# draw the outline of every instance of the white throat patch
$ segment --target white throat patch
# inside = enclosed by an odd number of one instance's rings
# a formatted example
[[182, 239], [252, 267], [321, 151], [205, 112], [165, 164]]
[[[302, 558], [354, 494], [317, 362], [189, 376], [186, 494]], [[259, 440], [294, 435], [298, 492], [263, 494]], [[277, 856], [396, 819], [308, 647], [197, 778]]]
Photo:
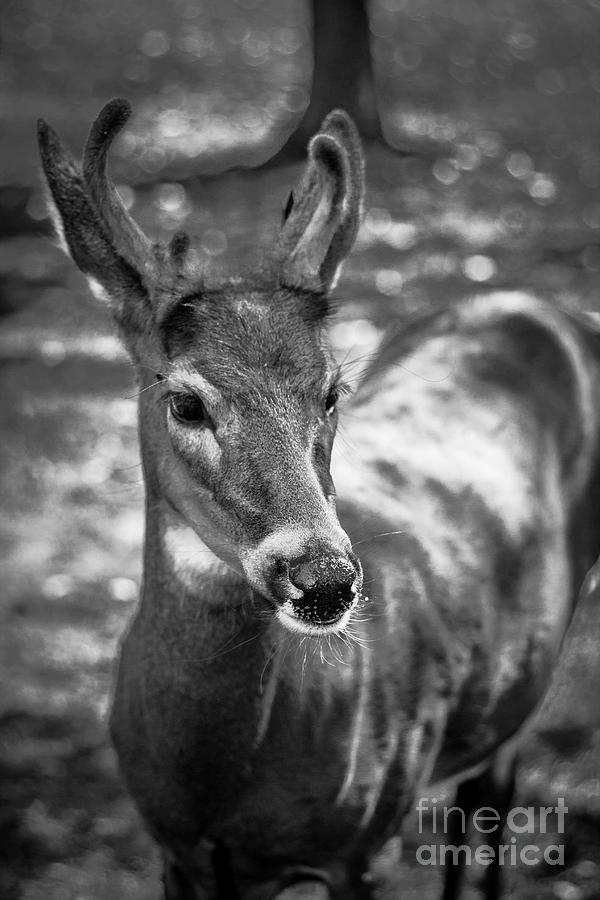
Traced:
[[167, 523], [162, 535], [163, 546], [171, 564], [173, 573], [185, 588], [192, 590], [198, 588], [208, 579], [226, 574], [229, 570], [228, 566], [214, 554], [212, 550], [206, 545], [191, 527], [181, 522], [172, 521]]

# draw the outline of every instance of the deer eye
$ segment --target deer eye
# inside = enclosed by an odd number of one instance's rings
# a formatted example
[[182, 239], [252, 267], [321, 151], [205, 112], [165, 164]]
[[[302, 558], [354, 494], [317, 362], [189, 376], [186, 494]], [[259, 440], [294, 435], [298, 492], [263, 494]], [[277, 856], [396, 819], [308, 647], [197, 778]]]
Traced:
[[200, 399], [193, 394], [181, 393], [172, 393], [169, 398], [169, 405], [171, 413], [176, 420], [183, 424], [190, 425], [199, 425], [208, 422], [208, 417], [204, 405]]
[[325, 411], [328, 416], [331, 416], [335, 411], [336, 407], [339, 397], [339, 391], [336, 385], [330, 388], [330, 389], [325, 401]]

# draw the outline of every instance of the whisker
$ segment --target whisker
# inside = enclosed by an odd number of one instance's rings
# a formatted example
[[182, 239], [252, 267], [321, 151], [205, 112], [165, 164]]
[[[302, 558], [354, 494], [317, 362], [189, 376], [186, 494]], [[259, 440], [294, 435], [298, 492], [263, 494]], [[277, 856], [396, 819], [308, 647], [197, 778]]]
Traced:
[[359, 635], [348, 629], [347, 628], [346, 633], [349, 639], [356, 645], [360, 647], [364, 650], [369, 650], [373, 649], [368, 645], [380, 640], [382, 636], [379, 638], [367, 638], [363, 635]]
[[[238, 649], [241, 647], [246, 645], [254, 640], [259, 636], [260, 632], [257, 633], [241, 642], [231, 647], [227, 647], [227, 645], [232, 639], [230, 639], [222, 649], [215, 654], [205, 657], [185, 659], [181, 662], [194, 663], [208, 662], [221, 657]], [[234, 640], [240, 632], [239, 632], [234, 636], [233, 640]]]
[[279, 648], [277, 644], [275, 643], [272, 649], [272, 652], [268, 655], [260, 675], [259, 684], [259, 692], [262, 696], [263, 690], [263, 679], [269, 665], [276, 655]]
[[[353, 651], [351, 644], [351, 642], [344, 633], [339, 633], [335, 635], [337, 642], [343, 644], [348, 650]], [[350, 661], [343, 658], [343, 651], [338, 646], [338, 653], [337, 657], [340, 663], [347, 666], [350, 665]]]
[[447, 374], [443, 376], [435, 378], [429, 378], [411, 369], [402, 362], [394, 362], [393, 366], [401, 369], [411, 375], [418, 378], [428, 384], [440, 384], [450, 379], [453, 373], [453, 369], [450, 367]]
[[144, 369], [148, 371], [152, 371], [157, 377], [161, 374], [156, 372], [156, 367], [141, 363], [137, 363], [138, 367]]
[[389, 532], [380, 533], [364, 539], [357, 542], [352, 545], [352, 549], [360, 545], [379, 538], [386, 536], [398, 535], [402, 535], [408, 533], [405, 531], [391, 531]]
[[339, 365], [338, 370], [344, 373], [344, 378], [346, 378], [346, 369], [361, 365], [365, 363], [370, 363], [374, 361], [378, 358], [378, 352], [376, 351], [368, 352], [364, 354], [348, 359], [348, 357], [352, 351], [352, 347], [347, 353], [346, 356]]
[[138, 398], [141, 394], [154, 387], [162, 383], [162, 379], [154, 382], [141, 389], [137, 392], [131, 395], [125, 397], [124, 399], [130, 400]]
[[301, 671], [301, 690], [303, 687], [304, 683], [306, 666], [307, 662], [309, 645], [307, 638], [307, 636], [303, 636], [301, 643], [301, 646], [304, 645], [304, 650]]
[[328, 635], [328, 645], [335, 660], [341, 664], [346, 664], [342, 658], [337, 648], [334, 648], [332, 641], [338, 635]]
[[[325, 636], [319, 636], [319, 650], [321, 663], [329, 666], [335, 669], [335, 663], [328, 659], [325, 651]], [[330, 648], [331, 650], [331, 646], [329, 643]], [[327, 637], [331, 636], [326, 636]]]

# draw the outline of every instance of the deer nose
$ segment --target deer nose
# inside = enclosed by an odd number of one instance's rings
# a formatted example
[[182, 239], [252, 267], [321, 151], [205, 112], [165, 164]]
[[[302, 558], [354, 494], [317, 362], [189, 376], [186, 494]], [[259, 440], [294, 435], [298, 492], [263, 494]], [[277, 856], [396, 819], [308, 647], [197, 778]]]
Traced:
[[305, 554], [289, 561], [288, 571], [291, 584], [302, 592], [302, 597], [293, 601], [294, 612], [299, 617], [315, 624], [327, 624], [340, 618], [346, 610], [350, 609], [357, 600], [357, 580], [359, 576], [356, 564], [349, 558], [324, 553], [317, 555]]

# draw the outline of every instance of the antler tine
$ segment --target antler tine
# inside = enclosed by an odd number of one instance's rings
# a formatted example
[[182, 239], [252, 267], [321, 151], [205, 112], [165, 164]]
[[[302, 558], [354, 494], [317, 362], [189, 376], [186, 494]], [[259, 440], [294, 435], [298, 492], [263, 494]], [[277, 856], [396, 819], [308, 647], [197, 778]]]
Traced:
[[152, 246], [151, 242], [128, 213], [108, 176], [107, 169], [108, 152], [115, 137], [121, 130], [131, 115], [131, 107], [127, 101], [118, 98], [110, 101], [104, 106], [92, 126], [85, 146], [83, 160], [83, 176], [91, 198], [100, 218], [114, 238], [115, 242], [123, 256], [140, 272], [147, 263]]
[[186, 256], [190, 246], [190, 239], [187, 233], [183, 232], [176, 232], [173, 236], [169, 244], [168, 249], [171, 259], [179, 270], [184, 265]]

